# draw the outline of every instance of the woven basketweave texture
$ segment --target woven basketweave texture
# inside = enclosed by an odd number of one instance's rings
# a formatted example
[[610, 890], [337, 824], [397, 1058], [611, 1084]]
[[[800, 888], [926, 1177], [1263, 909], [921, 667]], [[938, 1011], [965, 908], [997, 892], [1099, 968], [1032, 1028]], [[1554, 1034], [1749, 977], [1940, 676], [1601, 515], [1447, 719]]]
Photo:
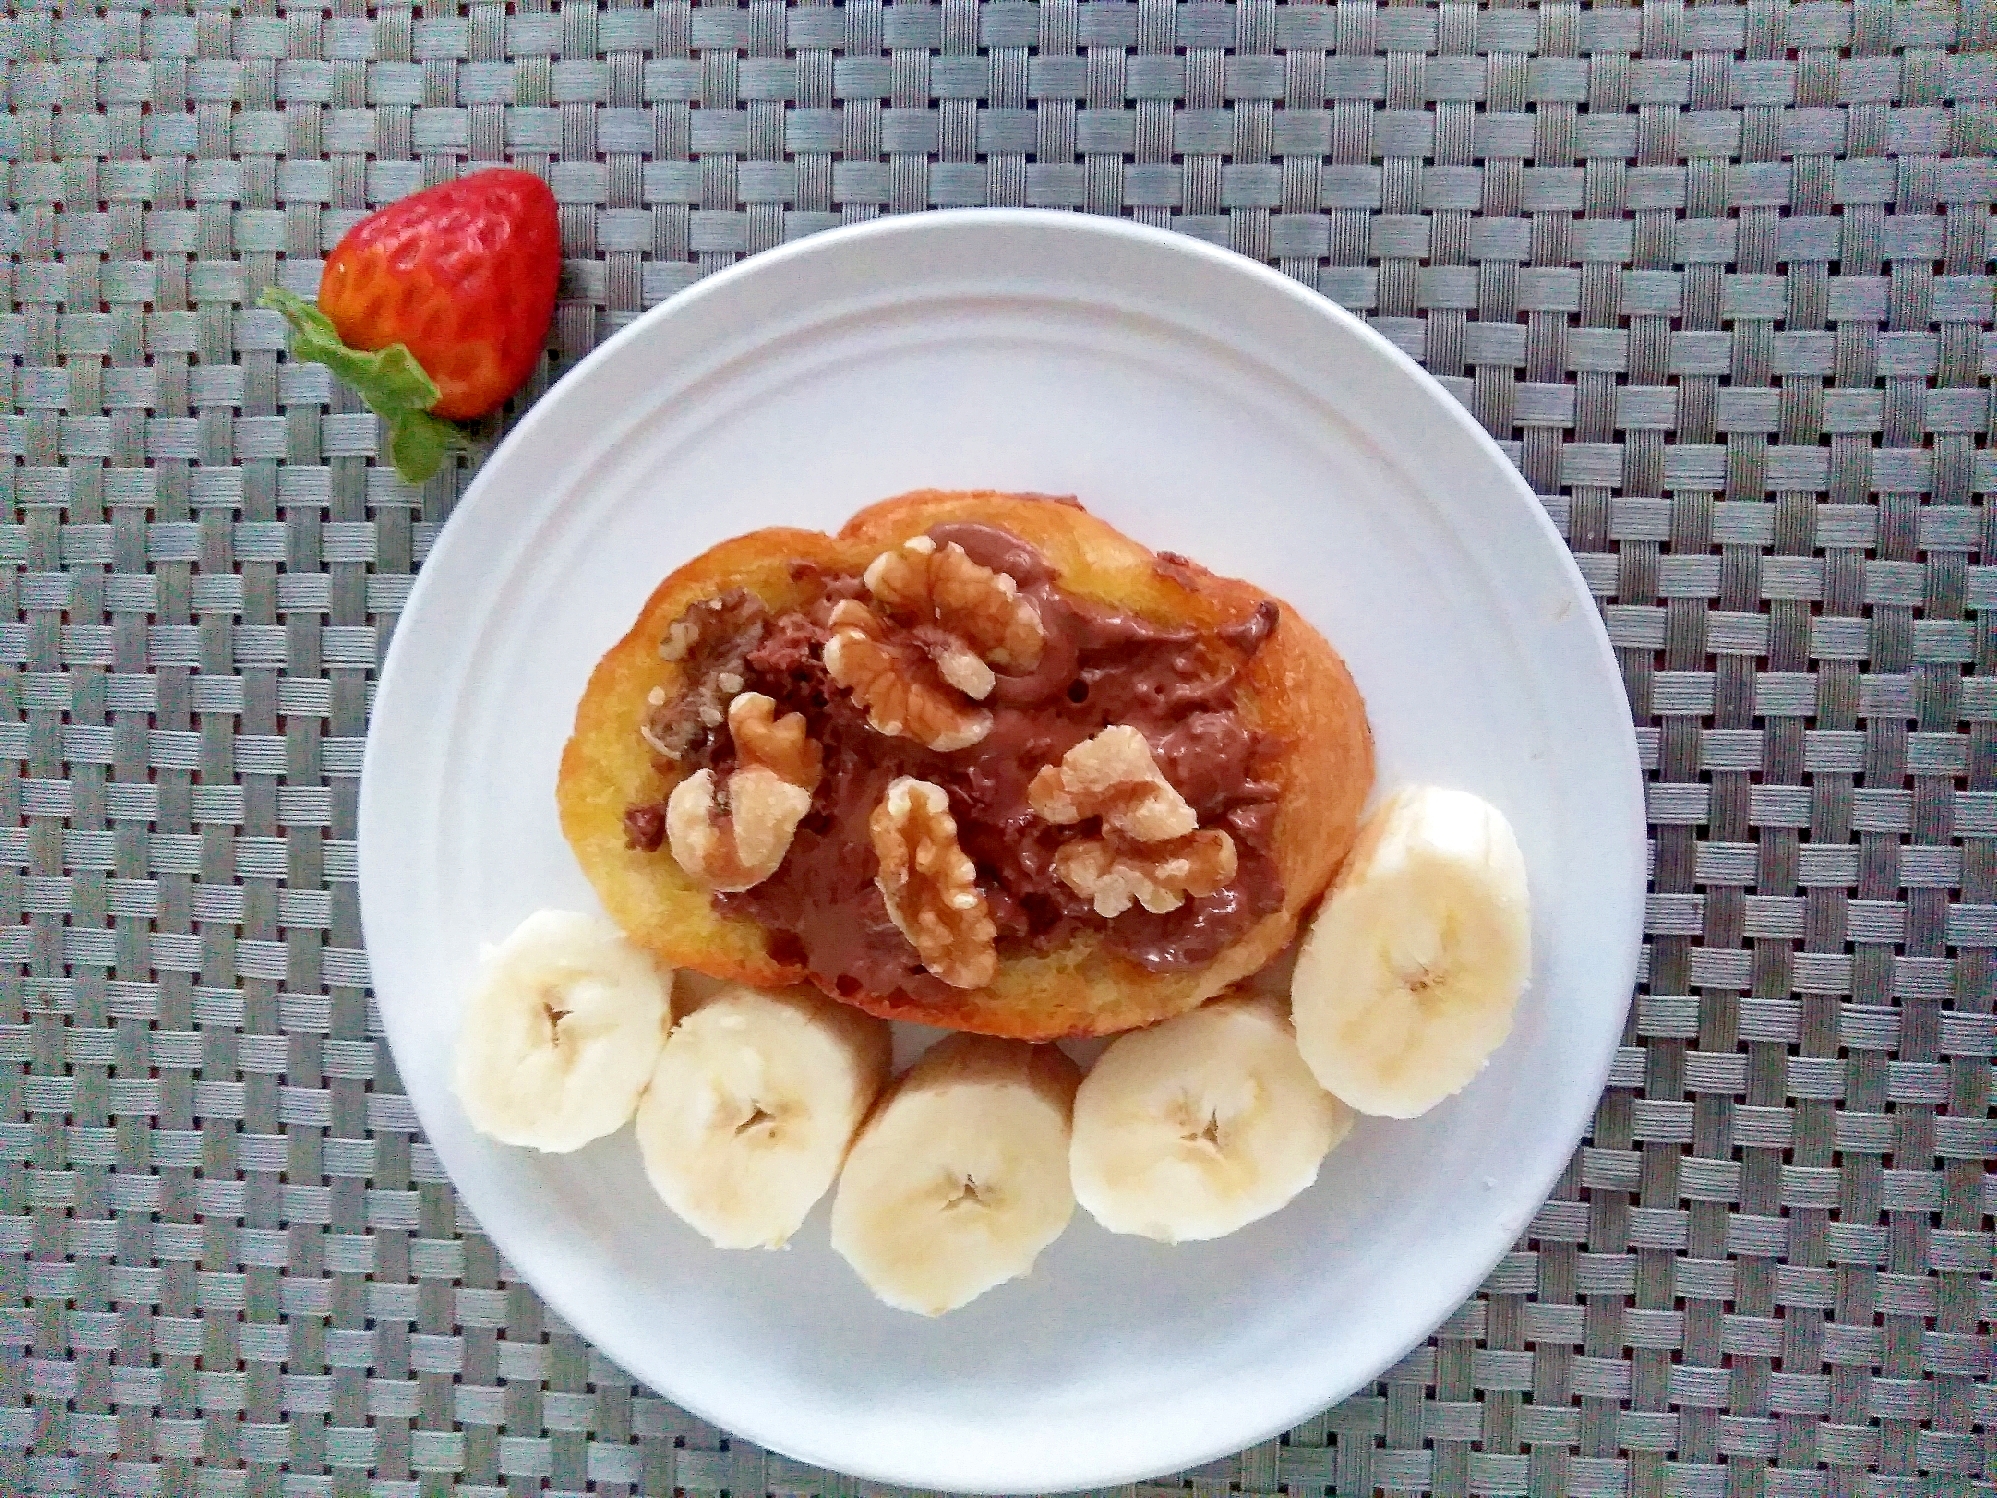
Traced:
[[287, 365], [262, 286], [313, 290], [322, 254], [362, 211], [486, 161], [542, 172], [559, 198], [567, 268], [548, 378], [634, 314], [749, 252], [878, 213], [990, 202], [1120, 213], [1236, 247], [1361, 312], [1441, 378], [1511, 452], [1573, 547], [1619, 650], [1648, 776], [1654, 876], [1640, 989], [1610, 1089], [1555, 1195], [1476, 1297], [1378, 1386], [1287, 1435], [1161, 1489], [1789, 1498], [1992, 1491], [1992, 975], [1997, 936], [1997, 512], [1990, 511], [1997, 20], [1986, 8], [1895, 4], [1534, 6], [1216, 3], [510, 3], [48, 9], [20, 0], [0, 20], [6, 91], [0, 591], [0, 1489], [10, 1494], [849, 1493], [859, 1486], [731, 1441], [633, 1383], [540, 1307], [452, 1197], [380, 1042], [356, 912], [354, 810], [371, 681], [415, 572], [467, 475], [409, 490], [375, 462], [376, 424], [318, 368]]

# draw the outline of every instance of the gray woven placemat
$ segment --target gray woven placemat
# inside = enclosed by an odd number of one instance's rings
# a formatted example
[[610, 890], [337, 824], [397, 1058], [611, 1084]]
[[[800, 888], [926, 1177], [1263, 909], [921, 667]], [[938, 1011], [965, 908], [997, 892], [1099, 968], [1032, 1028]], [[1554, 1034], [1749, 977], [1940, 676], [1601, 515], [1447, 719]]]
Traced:
[[498, 3], [48, 9], [30, 0], [0, 17], [6, 253], [0, 609], [0, 1489], [48, 1494], [847, 1493], [862, 1486], [732, 1442], [629, 1381], [544, 1310], [458, 1206], [401, 1093], [370, 1007], [353, 883], [355, 794], [372, 672], [462, 473], [411, 492], [374, 464], [375, 423], [316, 368], [282, 364], [278, 320], [251, 305], [273, 278], [309, 292], [321, 253], [362, 210], [483, 161], [542, 171], [560, 198], [568, 266], [556, 366], [700, 275], [791, 236], [882, 212], [990, 202], [1119, 212], [1235, 246], [1362, 312], [1430, 367], [1509, 448], [1570, 540], [1618, 645], [1651, 779], [1654, 881], [1641, 993], [1593, 1134], [1518, 1247], [1438, 1336], [1363, 1396], [1166, 1489], [1799, 1498], [1992, 1492], [1992, 949], [1997, 946], [1997, 542], [1990, 505], [1997, 20], [1985, 5], [1470, 5], [1122, 3]]

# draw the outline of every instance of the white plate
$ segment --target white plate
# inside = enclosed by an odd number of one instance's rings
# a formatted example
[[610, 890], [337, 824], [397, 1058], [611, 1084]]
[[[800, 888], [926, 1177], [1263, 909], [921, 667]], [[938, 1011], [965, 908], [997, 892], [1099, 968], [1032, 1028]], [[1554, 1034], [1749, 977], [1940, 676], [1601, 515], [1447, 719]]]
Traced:
[[[511, 1262], [568, 1322], [631, 1373], [705, 1419], [793, 1457], [874, 1479], [991, 1493], [1117, 1484], [1224, 1455], [1306, 1418], [1390, 1366], [1462, 1301], [1523, 1229], [1587, 1122], [1620, 1035], [1640, 938], [1645, 822], [1633, 733], [1613, 656], [1582, 578], [1527, 487], [1469, 416], [1383, 337], [1270, 270], [1189, 239], [1099, 218], [995, 209], [882, 220], [774, 250], [699, 284], [611, 339], [538, 403], [486, 465], [424, 566], [395, 634], [375, 705], [360, 806], [361, 903], [377, 998], [401, 1078], [463, 1198]], [[480, 948], [537, 907], [597, 908], [559, 831], [552, 794], [559, 754], [587, 674], [665, 572], [721, 539], [768, 524], [834, 528], [862, 504], [922, 485], [1071, 493], [1136, 539], [1252, 580], [1298, 606], [1343, 652], [1368, 700], [1382, 784], [1427, 779], [1476, 789], [1510, 814], [1528, 859], [1535, 900], [1536, 975], [1511, 1040], [1467, 1092], [1415, 1122], [1363, 1121], [1290, 1208], [1221, 1242], [1169, 1248], [1101, 1232], [1082, 1212], [1029, 1276], [935, 1322], [880, 1307], [827, 1246], [823, 1206], [786, 1253], [722, 1253], [677, 1223], [647, 1189], [629, 1129], [569, 1157], [544, 1157], [475, 1137], [447, 1088], [459, 992]]]

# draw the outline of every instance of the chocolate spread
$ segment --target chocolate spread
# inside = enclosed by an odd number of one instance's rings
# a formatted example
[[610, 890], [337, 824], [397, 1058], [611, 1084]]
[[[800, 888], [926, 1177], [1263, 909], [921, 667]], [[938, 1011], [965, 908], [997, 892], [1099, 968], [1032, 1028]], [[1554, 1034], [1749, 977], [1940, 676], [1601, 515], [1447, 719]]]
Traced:
[[[1277, 624], [1273, 603], [1241, 623], [1211, 631], [1166, 628], [1065, 592], [1039, 551], [1009, 532], [978, 524], [946, 524], [928, 532], [939, 545], [955, 541], [976, 563], [1009, 574], [1038, 609], [1047, 636], [1041, 660], [1031, 673], [999, 677], [984, 706], [994, 714], [990, 734], [971, 748], [941, 754], [871, 729], [847, 692], [830, 680], [822, 660], [831, 603], [859, 592], [856, 579], [808, 573], [823, 595], [811, 607], [774, 616], [739, 660], [744, 689], [773, 697], [779, 715], [800, 711], [824, 753], [824, 775], [779, 871], [748, 891], [714, 896], [720, 908], [764, 926], [773, 957], [801, 965], [838, 993], [909, 996], [934, 1005], [956, 992], [923, 970], [913, 948], [892, 923], [878, 890], [868, 818], [892, 779], [910, 774], [946, 789], [962, 849], [972, 858], [997, 928], [1000, 956], [1057, 947], [1083, 929], [1098, 932], [1105, 945], [1157, 973], [1202, 965], [1282, 902], [1282, 883], [1271, 853], [1278, 787], [1257, 774], [1270, 747], [1236, 710], [1240, 673]], [[1054, 875], [1054, 853], [1070, 838], [1094, 829], [1050, 825], [1030, 811], [1026, 788], [1037, 770], [1112, 723], [1142, 731], [1162, 772], [1193, 808], [1201, 826], [1226, 829], [1237, 847], [1238, 873], [1228, 886], [1160, 915], [1135, 906], [1108, 920]], [[727, 775], [735, 754], [724, 725], [689, 746], [679, 764]], [[657, 847], [652, 808], [633, 807], [625, 819], [635, 845]]]

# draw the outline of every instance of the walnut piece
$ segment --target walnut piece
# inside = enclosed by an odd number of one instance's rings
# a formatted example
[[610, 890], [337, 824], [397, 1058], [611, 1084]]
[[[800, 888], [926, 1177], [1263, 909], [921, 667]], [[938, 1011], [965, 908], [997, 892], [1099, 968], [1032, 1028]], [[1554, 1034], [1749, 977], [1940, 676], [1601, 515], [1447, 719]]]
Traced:
[[1153, 841], [1184, 837], [1197, 827], [1197, 815], [1157, 767], [1148, 743], [1136, 728], [1114, 724], [1069, 750], [1058, 766], [1043, 766], [1028, 787], [1028, 801], [1036, 814], [1050, 823], [1068, 824], [1099, 816], [1106, 828], [1138, 841]]
[[995, 672], [972, 649], [956, 636], [934, 625], [917, 625], [910, 629], [909, 636], [930, 658], [942, 679], [971, 699], [981, 701], [990, 695], [996, 684]]
[[823, 753], [821, 746], [808, 737], [805, 717], [795, 712], [777, 720], [775, 700], [761, 693], [741, 693], [730, 702], [728, 720], [737, 755], [738, 774], [751, 767], [771, 770], [787, 783], [815, 792], [821, 778]]
[[761, 601], [743, 589], [731, 589], [715, 597], [695, 602], [671, 623], [658, 649], [661, 659], [681, 667], [681, 687], [672, 695], [656, 688], [647, 698], [649, 711], [640, 724], [640, 735], [660, 757], [677, 762], [722, 724], [729, 701], [743, 690], [746, 658], [762, 638], [769, 616]]
[[704, 768], [676, 784], [666, 803], [665, 833], [675, 860], [694, 879], [713, 891], [742, 891], [762, 882], [780, 867], [800, 820], [808, 811], [821, 774], [822, 748], [806, 736], [804, 718], [796, 713], [775, 720], [773, 700], [759, 693], [742, 693], [729, 704], [729, 724], [739, 761], [721, 788], [712, 770]]
[[990, 730], [992, 717], [970, 705], [991, 695], [997, 680], [993, 665], [1027, 671], [1038, 663], [1046, 640], [1043, 625], [1033, 604], [1018, 597], [1014, 579], [977, 564], [955, 542], [939, 547], [931, 537], [918, 536], [876, 557], [862, 578], [875, 605], [843, 599], [830, 611], [824, 659], [830, 674], [867, 710], [870, 726], [885, 734], [909, 737], [938, 752], [950, 752], [980, 742]]
[[977, 564], [954, 542], [939, 546], [929, 536], [917, 536], [878, 556], [868, 567], [862, 580], [887, 612], [911, 623], [930, 624], [959, 638], [981, 661], [1017, 672], [1031, 671], [1039, 662], [1045, 640], [1044, 627], [1034, 604], [1018, 597], [1015, 579]]
[[1232, 839], [1226, 831], [1208, 829], [1165, 840], [1139, 841], [1112, 832], [1103, 838], [1078, 839], [1061, 846], [1054, 859], [1055, 874], [1076, 893], [1091, 899], [1097, 915], [1113, 918], [1127, 910], [1134, 900], [1155, 915], [1177, 910], [1188, 896], [1211, 895], [1229, 882], [1237, 871], [1237, 853]]
[[963, 989], [989, 984], [997, 970], [996, 925], [975, 879], [975, 866], [958, 844], [954, 818], [949, 814], [947, 793], [937, 784], [902, 776], [891, 783], [870, 817], [870, 834], [880, 864], [876, 880], [894, 924], [914, 946], [925, 968], [944, 983]]
[[968, 704], [939, 677], [939, 669], [911, 637], [894, 635], [878, 615], [862, 603], [846, 599], [833, 608], [823, 658], [829, 674], [867, 710], [869, 725], [885, 735], [908, 737], [939, 753], [961, 749], [980, 742], [991, 731], [992, 715]]
[[1111, 919], [1138, 903], [1155, 915], [1177, 910], [1189, 896], [1211, 895], [1235, 877], [1239, 860], [1232, 837], [1222, 830], [1197, 830], [1197, 814], [1161, 772], [1142, 733], [1127, 725], [1113, 725], [1069, 750], [1058, 766], [1043, 766], [1028, 787], [1028, 801], [1035, 813], [1053, 824], [1071, 824], [1099, 816], [1104, 835], [1067, 842], [1055, 853], [1054, 872], [1073, 891], [1090, 899], [1097, 914]]

